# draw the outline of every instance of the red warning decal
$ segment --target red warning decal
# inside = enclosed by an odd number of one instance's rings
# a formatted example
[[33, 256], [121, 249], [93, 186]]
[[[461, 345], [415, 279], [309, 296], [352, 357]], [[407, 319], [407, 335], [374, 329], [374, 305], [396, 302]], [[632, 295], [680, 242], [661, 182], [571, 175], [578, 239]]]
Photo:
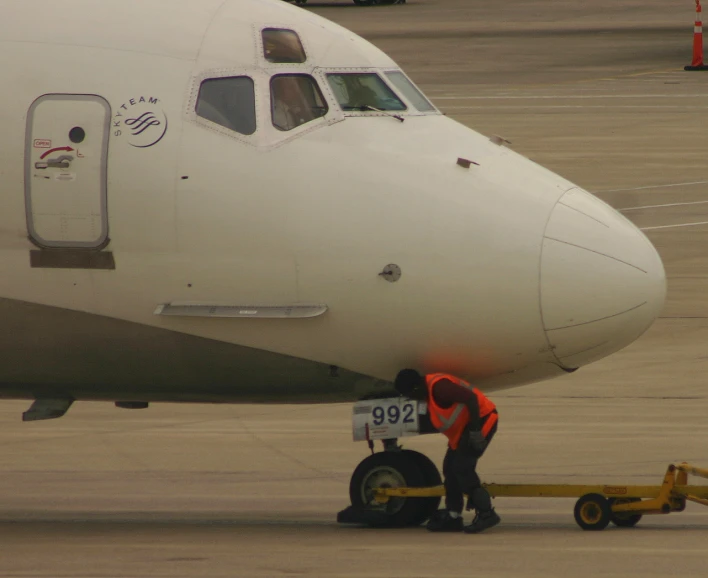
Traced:
[[48, 139], [34, 139], [33, 143], [33, 147], [36, 148], [51, 148], [52, 145], [52, 141]]

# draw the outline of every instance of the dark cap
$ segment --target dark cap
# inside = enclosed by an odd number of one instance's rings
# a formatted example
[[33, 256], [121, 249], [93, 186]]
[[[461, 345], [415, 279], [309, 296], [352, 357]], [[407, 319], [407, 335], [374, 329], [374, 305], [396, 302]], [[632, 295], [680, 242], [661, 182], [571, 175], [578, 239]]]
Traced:
[[397, 375], [394, 382], [395, 389], [402, 395], [410, 396], [412, 392], [423, 385], [424, 385], [424, 380], [421, 374], [416, 369], [402, 369]]

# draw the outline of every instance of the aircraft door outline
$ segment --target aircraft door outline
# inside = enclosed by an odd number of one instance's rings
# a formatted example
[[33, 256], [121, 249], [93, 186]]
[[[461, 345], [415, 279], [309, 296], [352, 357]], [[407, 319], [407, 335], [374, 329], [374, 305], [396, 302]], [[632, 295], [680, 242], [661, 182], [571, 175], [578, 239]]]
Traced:
[[109, 103], [101, 95], [45, 94], [34, 101], [28, 111], [26, 130], [25, 161], [25, 202], [28, 234], [33, 243], [44, 248], [73, 248], [100, 249], [108, 243], [107, 191], [107, 165], [111, 110]]

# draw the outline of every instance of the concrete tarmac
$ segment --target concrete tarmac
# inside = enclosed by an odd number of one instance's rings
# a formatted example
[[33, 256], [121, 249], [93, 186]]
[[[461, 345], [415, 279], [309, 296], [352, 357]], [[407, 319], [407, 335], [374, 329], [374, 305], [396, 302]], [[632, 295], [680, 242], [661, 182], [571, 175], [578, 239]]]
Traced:
[[[708, 379], [708, 162], [708, 136], [703, 119], [708, 103], [708, 73], [682, 71], [691, 58], [693, 2], [615, 0], [563, 3], [547, 0], [511, 0], [503, 3], [462, 0], [410, 0], [407, 5], [360, 8], [343, 2], [307, 7], [368, 37], [398, 61], [444, 113], [485, 134], [501, 134], [518, 151], [602, 197], [643, 228], [661, 252], [669, 278], [669, 299], [663, 316], [642, 339], [621, 352], [564, 378], [495, 394], [501, 415], [500, 430], [480, 468], [486, 482], [659, 483], [668, 462], [687, 460], [708, 467]], [[376, 530], [338, 526], [335, 513], [348, 504], [349, 475], [368, 450], [350, 439], [350, 406], [221, 406], [159, 405], [132, 413], [106, 404], [79, 403], [61, 420], [28, 424], [19, 422], [25, 402], [0, 403], [0, 543], [0, 576], [84, 577], [147, 576], [469, 577], [598, 577], [705, 576], [708, 509], [690, 504], [685, 513], [644, 518], [635, 529], [610, 528], [598, 533], [580, 531], [572, 518], [573, 499], [497, 499], [496, 506], [503, 519], [501, 526], [479, 536], [428, 534], [424, 529]], [[434, 434], [405, 441], [441, 464], [445, 441]]]

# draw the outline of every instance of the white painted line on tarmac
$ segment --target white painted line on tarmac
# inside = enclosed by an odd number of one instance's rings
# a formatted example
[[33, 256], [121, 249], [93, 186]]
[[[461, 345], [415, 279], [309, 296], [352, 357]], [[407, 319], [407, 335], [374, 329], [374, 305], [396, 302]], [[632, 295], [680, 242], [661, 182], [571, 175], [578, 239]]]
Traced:
[[660, 208], [691, 205], [708, 204], [708, 199], [703, 201], [687, 202], [674, 203], [666, 204], [650, 205], [631, 207], [616, 209], [617, 211], [622, 212], [626, 212], [644, 209]]
[[697, 185], [704, 184], [708, 184], [708, 180], [702, 180], [704, 181], [684, 182], [660, 185], [655, 185], [636, 187], [605, 190], [594, 191], [595, 194], [598, 193], [621, 192], [651, 189], [668, 188], [672, 187], [687, 186]]
[[644, 231], [649, 230], [666, 229], [670, 228], [687, 227], [703, 225], [707, 225], [708, 221], [704, 221], [702, 222], [687, 223], [679, 224], [669, 225], [646, 227], [641, 227], [640, 230]]

